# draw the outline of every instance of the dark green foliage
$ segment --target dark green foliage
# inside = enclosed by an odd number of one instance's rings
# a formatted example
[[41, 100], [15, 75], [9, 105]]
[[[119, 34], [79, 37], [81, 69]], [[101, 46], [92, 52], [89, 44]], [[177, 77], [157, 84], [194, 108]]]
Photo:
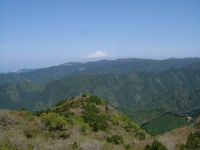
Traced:
[[165, 114], [159, 117], [159, 118], [152, 121], [141, 126], [149, 132], [153, 134], [154, 135], [162, 134], [173, 129], [178, 128], [189, 123], [187, 121], [185, 118], [186, 117], [176, 116], [172, 115], [174, 114]]
[[86, 126], [81, 126], [81, 129], [80, 130], [83, 135], [85, 135], [86, 129], [87, 129]]
[[145, 134], [142, 132], [136, 132], [136, 135], [135, 136], [140, 140], [144, 140], [145, 138]]
[[155, 108], [157, 109], [145, 109], [141, 110], [137, 111], [139, 110], [134, 110], [130, 108], [126, 107], [117, 107], [116, 109], [120, 110], [122, 112], [128, 116], [132, 119], [139, 124], [143, 124], [151, 121], [156, 118], [160, 117], [162, 115], [168, 111], [164, 109]]
[[195, 149], [200, 148], [200, 131], [196, 131], [195, 133], [191, 133], [188, 138], [186, 144], [187, 149]]
[[131, 120], [126, 116], [123, 115], [121, 116], [124, 123], [124, 129], [128, 132], [133, 131], [137, 131], [138, 127], [139, 127], [136, 123]]
[[58, 113], [50, 112], [51, 113], [46, 114], [48, 113], [43, 113], [40, 118], [41, 118], [41, 121], [47, 126], [49, 130], [64, 130], [62, 129], [66, 128], [67, 124], [68, 124], [65, 118], [64, 117], [59, 115]]
[[88, 112], [93, 113], [99, 113], [99, 109], [94, 105], [93, 104], [89, 104], [87, 105], [86, 105], [84, 109]]
[[180, 144], [180, 149], [178, 150], [187, 150], [186, 146], [183, 144], [181, 146]]
[[68, 112], [70, 107], [71, 107], [70, 104], [66, 103], [68, 104], [62, 105], [62, 107], [57, 107], [52, 110], [49, 110], [56, 113], [59, 113], [61, 115], [66, 112]]
[[83, 117], [85, 122], [89, 124], [93, 129], [94, 132], [95, 130], [95, 132], [99, 130], [104, 130], [109, 127], [108, 126], [108, 125], [104, 117], [99, 114], [96, 114], [92, 112], [85, 111], [82, 113], [82, 117]]
[[120, 135], [112, 135], [111, 137], [107, 137], [107, 141], [115, 144], [123, 144], [123, 137]]
[[166, 146], [165, 146], [161, 143], [159, 141], [155, 140], [151, 145], [146, 145], [144, 150], [167, 150]]
[[81, 150], [80, 145], [80, 143], [79, 145], [76, 141], [72, 144], [71, 145], [72, 150]]
[[98, 105], [101, 105], [102, 103], [102, 102], [101, 98], [100, 98], [96, 96], [91, 96], [88, 98], [89, 102], [94, 103]]
[[130, 144], [126, 144], [125, 147], [126, 150], [130, 150], [131, 148]]
[[82, 97], [86, 97], [88, 95], [84, 93], [83, 95], [82, 93]]
[[67, 111], [61, 114], [66, 117], [66, 118], [71, 116], [74, 115], [74, 112]]
[[65, 102], [66, 104], [67, 99], [63, 99], [65, 100], [62, 100], [55, 104], [55, 106], [59, 106], [64, 104]]
[[[200, 105], [199, 99], [200, 95], [200, 90], [196, 87], [200, 87], [200, 70], [186, 69], [175, 69], [163, 72], [140, 72], [124, 74], [123, 75], [109, 74], [89, 75], [68, 77], [61, 80], [53, 81], [46, 84], [40, 92], [33, 93], [36, 89], [31, 91], [21, 88], [24, 83], [19, 83], [0, 86], [0, 90], [1, 108], [10, 108], [15, 109], [24, 106], [26, 109], [34, 111], [36, 107], [45, 108], [46, 105], [64, 98], [84, 92], [90, 92], [104, 98], [109, 101], [110, 104], [117, 104], [129, 109], [134, 110], [134, 112], [129, 112], [129, 116], [132, 116], [132, 119], [142, 123], [146, 122], [158, 117], [162, 113], [167, 111], [182, 112], [190, 111], [192, 109], [198, 109]], [[176, 127], [180, 127], [179, 123], [176, 124], [164, 131], [168, 131]], [[60, 113], [64, 110], [59, 110], [54, 112]], [[72, 107], [76, 107], [75, 104], [71, 104]], [[29, 86], [37, 86], [32, 84]], [[139, 111], [139, 113], [135, 112]]]
[[[139, 123], [143, 123], [159, 116], [159, 114], [167, 111], [179, 112], [184, 112], [199, 108], [200, 104], [199, 100], [200, 94], [200, 74], [200, 69], [187, 68], [183, 69], [173, 69], [162, 72], [138, 72], [123, 74], [101, 74], [93, 75], [71, 76], [58, 80], [49, 82], [41, 87], [37, 84], [22, 82], [5, 85], [0, 86], [0, 90], [1, 108], [20, 109], [22, 106], [31, 111], [40, 110], [41, 108], [45, 108], [51, 104], [55, 104], [58, 100], [85, 92], [89, 92], [108, 100], [110, 104], [116, 104], [135, 111], [128, 115], [133, 116], [132, 119], [136, 119]], [[137, 117], [138, 112], [135, 116], [135, 112], [140, 111], [144, 111], [146, 110], [151, 110], [142, 113], [142, 115]], [[30, 88], [24, 88], [23, 85], [25, 85], [29, 83]], [[160, 109], [160, 112], [155, 110]], [[30, 91], [26, 89], [32, 89]]]

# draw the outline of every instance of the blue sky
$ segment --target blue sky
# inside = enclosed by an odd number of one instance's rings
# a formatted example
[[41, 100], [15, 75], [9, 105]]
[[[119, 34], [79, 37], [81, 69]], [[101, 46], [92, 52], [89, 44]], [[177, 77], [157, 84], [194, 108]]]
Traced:
[[160, 59], [172, 57], [200, 57], [200, 0], [0, 0], [0, 72], [4, 72], [16, 69], [27, 68], [36, 68], [56, 65], [70, 61], [88, 61], [96, 59], [104, 59], [124, 57], [151, 58]]

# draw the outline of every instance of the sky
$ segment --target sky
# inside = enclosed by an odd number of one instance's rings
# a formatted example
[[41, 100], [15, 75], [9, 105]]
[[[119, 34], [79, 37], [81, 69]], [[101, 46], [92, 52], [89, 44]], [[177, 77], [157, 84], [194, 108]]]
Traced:
[[200, 0], [0, 0], [0, 72], [7, 72], [13, 70], [27, 68], [35, 68], [46, 67], [72, 61], [88, 61], [100, 59], [129, 58], [131, 57], [138, 58], [151, 58], [155, 59], [195, 57], [200, 57]]

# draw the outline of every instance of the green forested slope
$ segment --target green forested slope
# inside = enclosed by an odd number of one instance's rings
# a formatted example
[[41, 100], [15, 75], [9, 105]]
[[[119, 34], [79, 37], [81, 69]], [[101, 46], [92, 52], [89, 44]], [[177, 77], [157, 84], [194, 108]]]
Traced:
[[[17, 83], [0, 86], [0, 92], [1, 108], [15, 108], [15, 109], [24, 107], [32, 111], [37, 110], [41, 108], [56, 102], [60, 99], [88, 92], [107, 99], [110, 104], [118, 108], [118, 106], [128, 108], [134, 111], [135, 110], [159, 109], [163, 109], [167, 111], [182, 112], [189, 111], [194, 109], [198, 109], [200, 105], [199, 97], [200, 97], [200, 69], [190, 69], [186, 68], [184, 69], [176, 69], [170, 70], [163, 72], [137, 72], [124, 74], [120, 75], [114, 74], [85, 75], [73, 76], [58, 80], [47, 83], [45, 85], [29, 83], [29, 81], [25, 81]], [[23, 84], [31, 86], [29, 87], [24, 87]]]

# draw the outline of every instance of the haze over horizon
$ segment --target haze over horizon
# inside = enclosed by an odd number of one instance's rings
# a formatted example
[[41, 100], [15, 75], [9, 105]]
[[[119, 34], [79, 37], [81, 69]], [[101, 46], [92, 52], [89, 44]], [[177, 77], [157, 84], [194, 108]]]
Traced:
[[124, 1], [120, 0], [98, 1], [87, 0], [83, 1], [79, 0], [60, 0], [56, 1], [52, 0], [46, 0], [42, 1], [38, 0], [31, 1], [21, 0], [0, 0], [0, 7], [0, 72], [7, 72], [12, 70], [47, 67], [73, 61], [90, 61], [102, 59], [130, 58], [147, 58], [156, 59], [175, 58], [200, 57], [200, 4], [200, 0], [170, 0], [166, 1], [154, 0], [150, 1], [146, 0], [130, 0]]

